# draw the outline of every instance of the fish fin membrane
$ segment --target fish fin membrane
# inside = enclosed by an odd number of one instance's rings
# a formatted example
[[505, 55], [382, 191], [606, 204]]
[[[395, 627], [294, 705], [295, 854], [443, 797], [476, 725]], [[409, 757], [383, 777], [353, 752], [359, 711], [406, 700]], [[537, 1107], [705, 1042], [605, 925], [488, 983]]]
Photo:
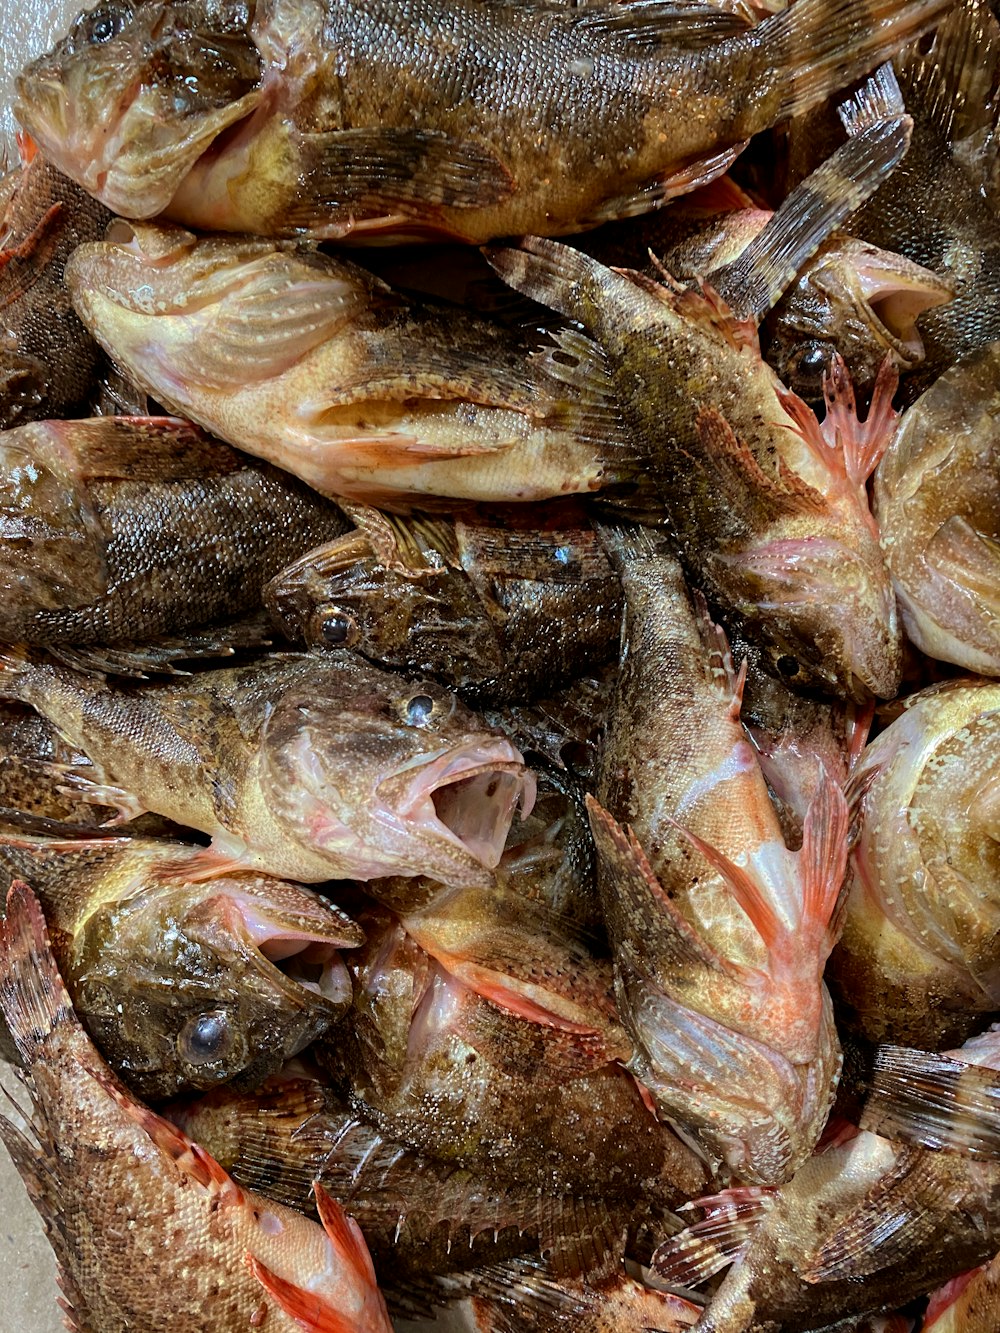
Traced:
[[906, 107], [892, 64], [888, 62], [881, 66], [849, 97], [837, 107], [840, 120], [849, 136], [859, 136], [868, 129], [886, 120], [890, 121], [905, 115]]
[[68, 455], [68, 464], [76, 476], [86, 480], [124, 480], [159, 483], [228, 475], [247, 467], [247, 460], [231, 447], [209, 436], [197, 426], [176, 417], [105, 416], [76, 424], [76, 429], [63, 445]]
[[293, 227], [310, 224], [328, 214], [330, 199], [341, 205], [368, 209], [383, 203], [390, 206], [400, 204], [419, 217], [418, 207], [481, 208], [497, 204], [510, 196], [516, 185], [507, 167], [485, 146], [472, 141], [461, 141], [439, 130], [381, 127], [361, 128], [301, 134], [302, 159], [309, 164], [300, 181], [297, 204], [291, 206], [286, 221]]
[[600, 879], [612, 887], [616, 900], [614, 910], [609, 913], [609, 929], [613, 929], [612, 922], [620, 915], [635, 915], [645, 923], [641, 943], [650, 956], [680, 967], [694, 965], [713, 971], [724, 971], [725, 965], [721, 958], [681, 914], [664, 892], [633, 832], [619, 825], [605, 808], [588, 794], [586, 803], [597, 854]]
[[775, 476], [764, 471], [748, 446], [738, 437], [730, 424], [718, 409], [704, 404], [697, 413], [696, 427], [701, 448], [699, 459], [719, 495], [735, 510], [746, 507], [748, 494], [753, 496], [753, 504], [765, 514], [768, 522], [791, 516], [816, 516], [825, 513], [829, 507], [823, 495], [788, 468], [782, 459], [778, 459]]
[[[403, 516], [387, 513], [372, 506], [358, 502], [341, 500], [341, 507], [367, 540], [375, 557], [384, 568], [412, 580], [437, 574], [441, 566], [428, 560], [426, 551], [428, 546], [443, 556], [446, 565], [460, 568], [460, 554], [456, 538], [454, 521], [450, 517], [438, 518], [425, 514]], [[350, 533], [304, 558], [321, 575], [337, 572], [343, 565], [344, 556], [358, 540], [358, 533]]]
[[230, 657], [244, 651], [270, 648], [273, 642], [273, 626], [265, 614], [257, 614], [224, 624], [193, 629], [182, 636], [163, 636], [151, 642], [142, 644], [127, 643], [113, 646], [81, 645], [49, 645], [48, 652], [52, 658], [74, 669], [88, 674], [143, 679], [151, 675], [188, 675], [185, 664]]
[[943, 576], [974, 597], [976, 601], [991, 618], [1000, 618], [1000, 542], [991, 536], [975, 528], [960, 514], [951, 516], [935, 533], [925, 548], [924, 559]]
[[537, 1211], [538, 1248], [554, 1276], [560, 1279], [582, 1278], [592, 1285], [598, 1285], [610, 1279], [620, 1268], [625, 1248], [626, 1228], [616, 1222], [604, 1201], [595, 1198], [563, 1196], [549, 1197], [538, 1198]]
[[692, 832], [681, 823], [667, 815], [670, 823], [712, 867], [725, 881], [735, 900], [746, 915], [769, 950], [775, 948], [786, 934], [786, 929], [780, 917], [771, 903], [747, 871], [730, 860], [724, 853]]
[[803, 1280], [811, 1284], [832, 1281], [855, 1280], [870, 1276], [890, 1266], [899, 1264], [924, 1250], [934, 1235], [947, 1221], [949, 1211], [960, 1202], [962, 1187], [949, 1183], [947, 1177], [936, 1174], [934, 1159], [916, 1149], [903, 1151], [894, 1164], [869, 1190], [862, 1201], [824, 1242], [802, 1273]]
[[801, 922], [803, 931], [812, 938], [821, 931], [827, 938], [827, 953], [833, 947], [842, 924], [842, 910], [846, 901], [847, 862], [849, 845], [850, 812], [847, 800], [840, 785], [825, 769], [805, 816], [802, 845], [797, 857], [802, 886]]
[[330, 1195], [318, 1179], [313, 1186], [317, 1209], [322, 1224], [339, 1257], [351, 1270], [356, 1281], [374, 1286], [376, 1282], [375, 1270], [360, 1227]]
[[652, 1255], [651, 1267], [663, 1281], [674, 1285], [697, 1287], [740, 1258], [755, 1230], [772, 1205], [773, 1191], [759, 1187], [736, 1187], [707, 1198], [694, 1201], [688, 1206], [705, 1209], [705, 1217], [663, 1242]]
[[882, 457], [895, 429], [898, 414], [891, 405], [899, 382], [899, 374], [891, 355], [884, 359], [877, 374], [867, 417], [862, 423], [857, 416], [855, 398], [850, 373], [840, 353], [836, 351], [824, 376], [823, 387], [825, 414], [820, 426], [820, 431], [828, 446], [842, 456], [845, 473], [858, 487], [863, 487]]
[[787, 83], [774, 121], [800, 115], [827, 98], [832, 91], [868, 74], [871, 69], [934, 26], [951, 7], [954, 0], [801, 0], [763, 22], [753, 33], [768, 69], [784, 69]]
[[584, 334], [572, 329], [565, 329], [549, 334], [554, 345], [531, 354], [529, 360], [551, 386], [572, 391], [562, 407], [561, 414], [567, 417], [577, 437], [591, 439], [605, 447], [624, 431], [606, 357], [598, 344]]
[[664, 174], [646, 182], [634, 191], [605, 201], [593, 212], [580, 219], [578, 226], [581, 230], [646, 214], [672, 199], [709, 185], [731, 167], [747, 146], [748, 139], [723, 148], [703, 157], [696, 158]]
[[708, 280], [738, 317], [759, 321], [778, 301], [804, 265], [848, 215], [863, 204], [901, 160], [909, 146], [913, 121], [903, 114], [868, 126], [848, 141], [791, 192], [763, 228], [734, 261], [708, 274]]
[[590, 280], [600, 285], [616, 280], [612, 272], [596, 260], [569, 246], [543, 238], [527, 236], [520, 238], [520, 248], [497, 246], [483, 246], [483, 253], [492, 267], [507, 284], [523, 295], [554, 310], [565, 317], [586, 324], [586, 307], [582, 299], [584, 287]]
[[594, 521], [594, 526], [614, 568], [619, 575], [625, 575], [631, 565], [644, 561], [662, 561], [670, 558], [676, 562], [672, 547], [664, 530], [635, 522], [612, 522], [598, 519]]
[[23, 881], [14, 880], [7, 894], [5, 915], [0, 925], [0, 1006], [19, 1054], [28, 1068], [40, 1058], [54, 1031], [67, 1025], [79, 1032], [80, 1026], [54, 956], [42, 909], [35, 894]]
[[654, 51], [659, 45], [680, 46], [697, 49], [727, 37], [740, 34], [755, 26], [755, 17], [748, 4], [731, 9], [714, 8], [699, 0], [587, 0], [585, 4], [572, 11], [574, 28], [592, 35], [613, 34], [622, 38], [631, 46], [641, 46]]
[[309, 1333], [356, 1333], [358, 1326], [354, 1318], [335, 1309], [324, 1297], [309, 1291], [276, 1274], [258, 1259], [248, 1253], [246, 1259], [249, 1269], [281, 1309]]
[[876, 1054], [869, 1098], [861, 1115], [861, 1127], [888, 1138], [936, 1149], [945, 1149], [978, 1158], [1000, 1158], [1000, 1072], [944, 1055], [889, 1045], [880, 1047]]

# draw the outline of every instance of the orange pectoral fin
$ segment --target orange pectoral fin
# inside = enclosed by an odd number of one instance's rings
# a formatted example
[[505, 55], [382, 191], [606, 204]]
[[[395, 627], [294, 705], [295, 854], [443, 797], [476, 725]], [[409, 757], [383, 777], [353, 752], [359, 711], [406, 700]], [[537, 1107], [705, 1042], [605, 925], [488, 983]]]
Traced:
[[310, 1333], [357, 1333], [357, 1324], [354, 1319], [335, 1309], [324, 1297], [306, 1290], [279, 1276], [247, 1251], [245, 1261], [250, 1270], [283, 1311]]
[[318, 1213], [326, 1233], [342, 1261], [350, 1267], [360, 1282], [376, 1286], [376, 1275], [366, 1242], [359, 1226], [345, 1211], [341, 1205], [325, 1190], [319, 1180], [314, 1180], [313, 1185]]

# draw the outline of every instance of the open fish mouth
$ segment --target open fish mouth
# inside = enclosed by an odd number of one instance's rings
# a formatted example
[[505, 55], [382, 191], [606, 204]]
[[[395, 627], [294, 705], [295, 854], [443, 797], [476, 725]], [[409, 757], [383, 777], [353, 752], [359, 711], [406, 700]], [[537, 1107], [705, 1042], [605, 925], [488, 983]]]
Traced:
[[856, 281], [850, 284], [860, 312], [880, 340], [893, 350], [904, 364], [912, 366], [923, 360], [925, 352], [923, 341], [916, 325], [916, 318], [925, 311], [949, 301], [955, 295], [949, 284], [925, 268], [899, 259], [892, 265], [882, 265], [875, 258], [863, 257], [856, 261], [854, 268]]
[[[529, 814], [535, 799], [535, 779], [518, 751], [504, 740], [493, 738], [450, 749], [420, 762], [393, 805], [395, 815], [413, 832], [444, 839], [465, 852], [490, 871], [498, 866], [515, 813], [519, 807], [522, 818]], [[405, 767], [393, 775], [392, 782], [411, 770]]]

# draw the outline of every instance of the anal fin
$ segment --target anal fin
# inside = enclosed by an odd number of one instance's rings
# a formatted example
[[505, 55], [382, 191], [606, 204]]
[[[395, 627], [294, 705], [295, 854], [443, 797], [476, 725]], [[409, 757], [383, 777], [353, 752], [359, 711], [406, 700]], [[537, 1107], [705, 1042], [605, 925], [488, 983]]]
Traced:
[[708, 1198], [696, 1200], [684, 1207], [705, 1209], [703, 1218], [662, 1243], [653, 1254], [651, 1266], [662, 1280], [673, 1285], [696, 1287], [707, 1281], [740, 1257], [758, 1225], [772, 1205], [774, 1191], [760, 1187], [735, 1187]]

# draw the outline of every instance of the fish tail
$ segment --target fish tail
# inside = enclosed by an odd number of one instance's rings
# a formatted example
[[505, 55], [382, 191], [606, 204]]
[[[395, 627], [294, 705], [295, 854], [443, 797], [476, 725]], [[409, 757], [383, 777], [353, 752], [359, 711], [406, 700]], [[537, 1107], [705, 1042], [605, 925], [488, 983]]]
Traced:
[[586, 324], [590, 303], [585, 296], [588, 286], [610, 272], [596, 260], [569, 246], [538, 237], [522, 237], [518, 249], [502, 246], [488, 246], [483, 248], [484, 255], [493, 268], [506, 283], [520, 293], [570, 319]]
[[786, 77], [777, 120], [800, 115], [827, 98], [832, 91], [852, 83], [934, 26], [952, 6], [954, 0], [802, 0], [764, 22], [752, 33], [761, 56], [771, 70], [779, 60]]
[[31, 650], [22, 645], [5, 645], [0, 651], [0, 698], [14, 699], [29, 703], [33, 701], [28, 697], [30, 690], [30, 683], [34, 675], [35, 663]]
[[70, 997], [62, 980], [52, 949], [43, 913], [35, 894], [22, 880], [15, 880], [8, 891], [5, 916], [0, 924], [0, 1006], [20, 1056], [28, 1067], [35, 1063], [54, 1031], [67, 1024], [78, 1026]]

